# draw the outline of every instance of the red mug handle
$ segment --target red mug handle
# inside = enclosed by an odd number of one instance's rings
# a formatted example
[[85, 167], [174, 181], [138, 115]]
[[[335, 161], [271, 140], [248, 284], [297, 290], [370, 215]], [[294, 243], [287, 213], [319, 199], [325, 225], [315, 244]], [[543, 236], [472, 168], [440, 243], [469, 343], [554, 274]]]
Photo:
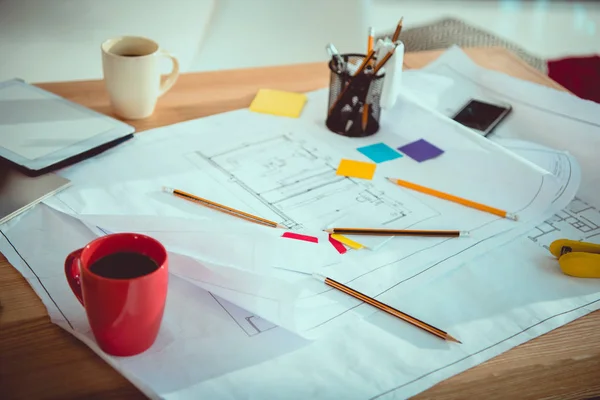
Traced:
[[65, 263], [65, 273], [67, 281], [72, 291], [81, 304], [84, 305], [83, 301], [81, 285], [80, 276], [80, 271], [78, 263], [81, 254], [84, 249], [77, 249], [69, 254], [66, 258]]

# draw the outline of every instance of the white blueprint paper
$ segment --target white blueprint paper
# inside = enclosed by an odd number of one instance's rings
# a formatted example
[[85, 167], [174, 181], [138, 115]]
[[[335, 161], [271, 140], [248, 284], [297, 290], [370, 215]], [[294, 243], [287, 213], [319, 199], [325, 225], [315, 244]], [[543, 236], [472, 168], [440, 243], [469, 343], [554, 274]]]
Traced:
[[[476, 64], [458, 47], [453, 47], [432, 63], [421, 70], [407, 71], [405, 81], [418, 81], [413, 85], [408, 85], [409, 91], [417, 97], [421, 97], [420, 93], [427, 93], [421, 98], [426, 104], [444, 115], [452, 116], [471, 98], [492, 102], [509, 103], [513, 111], [494, 131], [493, 135], [489, 136], [492, 141], [497, 137], [515, 138], [541, 144], [553, 149], [568, 151], [575, 156], [583, 170], [580, 197], [589, 201], [596, 207], [600, 207], [600, 179], [597, 150], [600, 146], [600, 120], [599, 105], [591, 101], [581, 99], [569, 93], [515, 78], [505, 74], [480, 67]], [[435, 91], [435, 98], [426, 94]], [[436, 81], [424, 77], [436, 76]], [[422, 84], [428, 82], [427, 87]]]
[[[232, 281], [216, 284], [191, 270], [172, 270], [178, 275], [192, 280], [200, 286], [278, 325], [312, 338], [344, 320], [358, 302], [297, 274], [279, 270], [265, 271], [265, 265], [293, 268], [302, 263], [302, 270], [317, 270], [370, 295], [376, 295], [443, 260], [451, 259], [457, 264], [501, 244], [566, 205], [572, 198], [578, 185], [578, 173], [573, 173], [566, 191], [555, 176], [524, 161], [502, 147], [474, 136], [462, 126], [453, 124], [404, 98], [385, 114], [380, 133], [370, 138], [351, 139], [333, 134], [323, 127], [322, 110], [326, 103], [326, 91], [312, 92], [300, 119], [277, 118], [241, 110], [152, 130], [119, 147], [61, 172], [75, 186], [45, 203], [81, 217], [92, 216], [124, 217], [120, 229], [136, 228], [131, 217], [183, 218], [202, 225], [208, 219], [216, 223], [252, 224], [181, 199], [162, 191], [163, 186], [174, 187], [280, 223], [300, 232], [313, 233], [335, 224], [339, 226], [384, 226], [388, 228], [455, 229], [471, 232], [467, 238], [374, 238], [389, 243], [371, 250], [348, 252], [340, 258], [330, 249], [326, 257], [315, 257], [326, 242], [322, 240], [312, 253], [310, 244], [300, 243], [293, 245], [283, 238], [278, 241], [296, 249], [283, 250], [279, 245], [274, 254], [288, 255], [285, 266], [277, 260], [268, 260], [260, 266], [256, 261], [272, 255], [265, 243], [254, 243], [250, 232], [247, 241], [221, 240], [221, 245], [203, 245], [198, 233], [170, 232], [171, 240], [157, 231], [169, 250], [221, 265], [232, 265], [232, 255], [247, 254], [242, 248], [253, 246], [254, 257], [246, 257], [234, 266], [295, 284], [300, 290], [293, 313], [282, 313], [281, 299], [263, 291], [253, 292], [239, 276], [229, 275]], [[342, 177], [334, 173], [341, 158], [370, 161], [355, 148], [381, 142], [396, 147], [424, 137], [446, 151], [441, 157], [420, 164], [406, 156], [377, 165], [376, 175], [372, 181]], [[518, 213], [520, 220], [515, 222], [402, 188], [388, 182], [386, 177], [398, 177]], [[98, 226], [113, 231], [117, 228], [103, 223]]]
[[[306, 345], [307, 341], [174, 275], [170, 275], [165, 314], [157, 340], [149, 350], [135, 357], [112, 357], [105, 354], [97, 347], [86, 318], [84, 309], [71, 291], [64, 276], [64, 261], [69, 252], [86, 244], [97, 236], [76, 220], [41, 204], [24, 215], [0, 227], [0, 250], [21, 273], [43, 301], [52, 321], [80, 339], [151, 397], [183, 389], [203, 381], [271, 359]], [[186, 264], [195, 262], [181, 255], [169, 253], [169, 267], [184, 268]]]
[[[439, 263], [440, 268], [428, 269], [382, 294], [380, 299], [446, 330], [465, 342], [461, 346], [445, 343], [365, 305], [356, 305], [354, 311], [363, 318], [350, 318], [342, 330], [334, 330], [319, 340], [294, 352], [259, 364], [261, 358], [284, 353], [293, 346], [294, 335], [279, 337], [282, 347], [272, 353], [262, 352], [271, 348], [264, 333], [253, 335], [251, 341], [240, 340], [248, 346], [236, 347], [230, 352], [227, 346], [240, 338], [234, 334], [241, 327], [214, 313], [208, 322], [221, 321], [215, 328], [198, 320], [198, 310], [207, 307], [212, 313], [211, 302], [195, 301], [198, 288], [175, 278], [171, 289], [182, 293], [182, 299], [166, 311], [181, 311], [183, 320], [173, 317], [188, 332], [201, 332], [207, 337], [219, 337], [216, 343], [209, 340], [207, 346], [193, 334], [191, 343], [161, 331], [160, 352], [119, 360], [99, 354], [151, 397], [228, 399], [237, 398], [268, 398], [272, 397], [330, 399], [408, 398], [446, 378], [463, 371], [511, 348], [598, 308], [600, 297], [596, 282], [563, 276], [543, 245], [558, 235], [575, 239], [598, 240], [600, 211], [577, 198], [563, 211], [508, 244], [457, 268], [451, 263]], [[70, 250], [87, 242], [90, 234], [64, 215], [41, 204], [17, 220], [2, 226], [2, 232], [12, 240], [0, 239], [0, 249], [26, 278], [44, 302], [54, 322], [66, 328], [65, 317], [82, 322], [82, 309], [60, 277], [63, 259]], [[543, 157], [529, 146], [512, 142], [515, 146], [527, 147], [520, 153], [555, 173], [564, 173], [571, 164], [565, 155], [556, 153]], [[254, 322], [243, 327], [273, 332], [272, 323], [255, 321], [252, 314], [240, 311], [228, 316], [238, 322]], [[127, 175], [129, 171], [104, 165], [113, 180]], [[98, 352], [89, 335], [70, 331]], [[195, 215], [195, 208], [182, 214], [186, 218], [205, 220], [206, 215]], [[189, 259], [175, 255], [173, 264], [185, 264]], [[252, 351], [255, 344], [258, 357], [240, 351]], [[196, 346], [192, 356], [187, 356], [188, 346]], [[143, 204], [142, 216], [151, 206]], [[211, 365], [216, 359], [218, 368]]]
[[[463, 345], [447, 343], [364, 305], [356, 305], [357, 314], [339, 329], [308, 345], [302, 339], [175, 276], [171, 278], [165, 321], [156, 344], [145, 354], [127, 358], [110, 357], [98, 350], [90, 333], [83, 309], [72, 294], [62, 275], [64, 258], [69, 251], [86, 243], [94, 236], [75, 220], [40, 204], [13, 223], [3, 225], [0, 249], [29, 282], [44, 302], [53, 321], [75, 335], [152, 398], [185, 399], [206, 398], [217, 399], [285, 397], [291, 399], [333, 399], [406, 398], [515, 346], [598, 308], [600, 293], [595, 282], [567, 277], [561, 274], [557, 265], [540, 246], [556, 235], [544, 224], [511, 243], [456, 269], [421, 274], [382, 295], [381, 299], [448, 331], [463, 341]], [[577, 229], [600, 212], [576, 200], [564, 211], [568, 214], [549, 222], [554, 229], [569, 237], [600, 234], [600, 227]], [[510, 145], [521, 148], [520, 153], [553, 172], [565, 171], [565, 155], [534, 146], [513, 140]], [[190, 260], [171, 253], [170, 267], [183, 266]]]

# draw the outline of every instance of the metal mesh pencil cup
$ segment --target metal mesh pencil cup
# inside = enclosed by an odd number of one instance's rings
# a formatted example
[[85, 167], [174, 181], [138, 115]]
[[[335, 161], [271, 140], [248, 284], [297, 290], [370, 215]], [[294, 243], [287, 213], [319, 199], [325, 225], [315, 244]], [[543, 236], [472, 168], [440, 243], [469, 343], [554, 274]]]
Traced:
[[[329, 63], [330, 75], [329, 96], [326, 125], [331, 132], [350, 137], [363, 137], [375, 134], [379, 129], [379, 123], [381, 111], [380, 102], [385, 74], [380, 73], [367, 79], [366, 75], [354, 77], [349, 69], [353, 64], [356, 70], [366, 56], [362, 54], [344, 54], [340, 55], [347, 67], [341, 70], [333, 58]], [[350, 87], [348, 86], [351, 81], [355, 83]], [[365, 113], [365, 103], [368, 111]], [[339, 98], [343, 93], [343, 99]]]

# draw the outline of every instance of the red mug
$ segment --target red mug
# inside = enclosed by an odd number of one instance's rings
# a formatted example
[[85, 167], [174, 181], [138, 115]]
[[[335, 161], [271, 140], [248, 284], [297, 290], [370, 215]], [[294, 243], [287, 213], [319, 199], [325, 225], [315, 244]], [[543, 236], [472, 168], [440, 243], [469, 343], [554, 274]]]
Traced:
[[[72, 291], [85, 309], [92, 332], [99, 346], [104, 352], [116, 356], [130, 356], [141, 353], [148, 349], [155, 341], [162, 321], [166, 299], [168, 280], [168, 260], [167, 251], [161, 243], [154, 239], [145, 235], [130, 233], [117, 233], [95, 239], [84, 247], [69, 254], [65, 261], [65, 274]], [[145, 256], [140, 260], [150, 262], [155, 269], [140, 270], [139, 255]], [[111, 267], [104, 270], [90, 269], [101, 265]], [[111, 270], [113, 275], [102, 272]], [[117, 277], [114, 273], [123, 272]], [[102, 263], [94, 264], [102, 259]], [[127, 255], [131, 258], [121, 258]]]

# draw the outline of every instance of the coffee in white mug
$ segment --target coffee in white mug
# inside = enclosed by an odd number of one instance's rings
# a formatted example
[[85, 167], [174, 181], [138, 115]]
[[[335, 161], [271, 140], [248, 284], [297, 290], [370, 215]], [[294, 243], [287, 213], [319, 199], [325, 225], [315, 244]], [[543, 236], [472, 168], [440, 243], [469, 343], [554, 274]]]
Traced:
[[[179, 73], [179, 64], [177, 59], [172, 55], [161, 49], [157, 43], [148, 38], [133, 36], [123, 36], [105, 41], [101, 46], [102, 51], [103, 73], [105, 84], [114, 112], [119, 116], [126, 119], [142, 119], [150, 116], [154, 111], [158, 98], [170, 89], [177, 80]], [[160, 70], [160, 60], [165, 57], [172, 61], [173, 69], [163, 81]]]

